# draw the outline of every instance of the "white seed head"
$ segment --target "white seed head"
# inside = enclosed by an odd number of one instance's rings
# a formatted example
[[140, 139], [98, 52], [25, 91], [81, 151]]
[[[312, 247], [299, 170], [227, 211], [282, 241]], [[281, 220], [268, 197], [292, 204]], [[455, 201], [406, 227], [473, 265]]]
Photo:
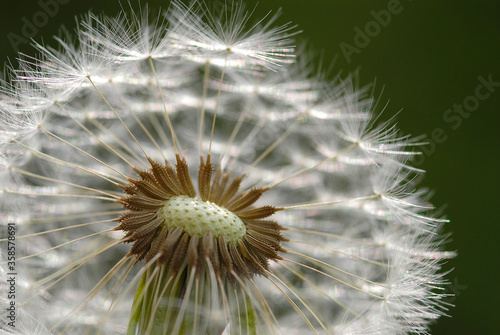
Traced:
[[[23, 56], [17, 69], [8, 69], [12, 84], [0, 82], [0, 216], [16, 225], [16, 263], [20, 266], [16, 296], [28, 312], [37, 311], [42, 327], [56, 333], [145, 334], [278, 334], [427, 334], [429, 324], [448, 311], [445, 262], [456, 254], [441, 251], [446, 238], [440, 232], [447, 220], [430, 202], [428, 191], [418, 187], [421, 170], [411, 165], [421, 141], [401, 134], [392, 119], [380, 125], [376, 113], [377, 101], [367, 88], [358, 88], [356, 75], [331, 80], [316, 71], [303, 48], [296, 48], [294, 28], [288, 24], [273, 28], [276, 16], [267, 16], [253, 24], [240, 1], [221, 1], [226, 5], [216, 12], [202, 2], [173, 0], [169, 10], [153, 18], [147, 11], [110, 18], [88, 14], [78, 26], [75, 39], [68, 35], [57, 39], [60, 48], [36, 44], [40, 57]], [[0, 311], [6, 311], [7, 295], [0, 284]], [[0, 250], [11, 242], [1, 235]], [[19, 333], [19, 328], [0, 333]], [[40, 333], [27, 327], [29, 334]]]

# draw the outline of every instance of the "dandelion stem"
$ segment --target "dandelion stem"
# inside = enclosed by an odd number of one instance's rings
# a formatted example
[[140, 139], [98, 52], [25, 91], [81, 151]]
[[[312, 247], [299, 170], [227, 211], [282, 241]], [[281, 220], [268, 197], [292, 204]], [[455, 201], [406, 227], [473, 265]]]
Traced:
[[[57, 105], [81, 128], [87, 133], [98, 141], [104, 147], [112, 153], [121, 159], [130, 166], [133, 167], [135, 166], [129, 162], [126, 158], [115, 149], [108, 144], [103, 141], [95, 134], [78, 120], [57, 101]], [[136, 155], [135, 152], [131, 151], [129, 147], [127, 146], [106, 128], [101, 124], [94, 119], [90, 119], [90, 122], [101, 130], [107, 133], [113, 137], [117, 143], [121, 144], [124, 148], [137, 157], [137, 153]]]
[[148, 156], [136, 138], [125, 124], [122, 119], [108, 101], [97, 87], [89, 75], [87, 77], [90, 82], [100, 96], [103, 100], [108, 106], [122, 124], [137, 144], [146, 157], [148, 157]]
[[374, 294], [370, 292], [365, 291], [362, 289], [352, 284], [347, 283], [347, 282], [319, 270], [313, 267], [288, 259], [284, 258], [283, 260], [303, 267], [323, 275], [336, 281], [355, 290], [366, 294], [372, 297], [380, 300], [384, 300], [384, 298]]
[[4, 193], [22, 195], [38, 196], [51, 197], [68, 197], [81, 198], [96, 199], [109, 201], [116, 202], [116, 200], [117, 199], [98, 196], [87, 195], [77, 194], [62, 194], [64, 193], [50, 194], [41, 193], [29, 192], [15, 191], [7, 189], [2, 190]]
[[359, 201], [374, 199], [381, 197], [377, 194], [376, 194], [368, 196], [355, 198], [354, 198], [338, 200], [323, 202], [316, 203], [312, 203], [297, 205], [279, 207], [282, 210], [299, 209], [306, 208], [322, 206], [339, 204], [343, 203]]
[[114, 198], [119, 199], [120, 197], [104, 191], [89, 187], [87, 187], [79, 185], [69, 182], [56, 179], [47, 177], [37, 174], [32, 173], [27, 171], [16, 168], [13, 167], [12, 170], [24, 175], [29, 176], [48, 181], [51, 181], [65, 185], [68, 185], [73, 187], [91, 191], [97, 193], [109, 196]]
[[344, 304], [338, 300], [332, 297], [326, 292], [303, 275], [289, 266], [287, 265], [283, 262], [279, 263], [287, 270], [294, 274], [296, 276], [301, 280], [308, 284], [321, 294], [331, 300], [336, 304], [350, 313], [355, 316], [359, 316], [359, 314], [354, 311]]
[[[126, 261], [128, 258], [124, 257], [110, 270], [106, 274], [89, 292], [83, 300], [69, 313], [59, 322], [55, 325], [48, 331], [53, 331], [60, 325], [64, 323], [68, 318], [79, 310], [85, 307], [90, 301], [104, 286], [111, 278], [115, 272], [115, 269], [119, 269]], [[106, 247], [99, 251], [100, 253], [121, 242], [112, 241], [114, 242], [109, 243]], [[89, 258], [86, 258], [85, 262], [81, 264], [75, 269], [72, 272], [86, 263], [96, 256], [97, 254]], [[71, 326], [71, 322], [59, 333], [61, 334], [65, 333], [67, 329]], [[62, 279], [61, 277], [58, 281]]]
[[225, 158], [228, 152], [231, 147], [234, 140], [242, 126], [247, 117], [251, 104], [249, 101], [253, 100], [254, 97], [256, 93], [254, 92], [252, 96], [246, 104], [244, 109], [241, 113], [235, 126], [228, 140], [226, 141], [223, 152], [220, 158], [219, 163], [219, 165], [223, 170], [225, 166]]
[[[128, 165], [133, 168], [141, 163], [144, 166], [148, 166], [142, 162], [144, 161], [135, 151], [106, 127], [101, 123], [94, 119], [88, 120], [97, 128], [106, 134], [112, 137], [114, 141], [122, 147], [126, 152], [119, 153], [118, 149], [114, 149], [110, 146], [101, 140], [97, 138], [100, 143], [104, 146], [110, 151], [116, 155], [121, 159]], [[134, 158], [136, 163], [134, 164], [124, 157], [126, 154], [130, 158]], [[86, 126], [84, 130], [87, 130]], [[94, 134], [91, 131], [90, 134]]]
[[205, 107], [206, 102], [208, 87], [208, 80], [210, 68], [210, 63], [208, 60], [205, 64], [204, 72], [203, 87], [202, 103], [201, 107], [200, 126], [199, 154], [201, 158], [203, 155], [203, 141], [204, 129]]
[[358, 143], [355, 143], [339, 152], [333, 156], [329, 157], [313, 166], [296, 172], [291, 175], [280, 180], [269, 186], [267, 187], [272, 188], [273, 188], [286, 181], [293, 178], [303, 174], [307, 173], [316, 169], [320, 166], [327, 162], [338, 159], [342, 154], [346, 153], [354, 148], [358, 146]]
[[[131, 107], [129, 109], [131, 114], [134, 119], [139, 125], [146, 135], [155, 146], [158, 151], [165, 160], [165, 156], [162, 149], [156, 140], [152, 135], [150, 131], [146, 128], [144, 124], [138, 117]], [[147, 114], [150, 120], [153, 127], [157, 132], [163, 142], [164, 145], [168, 147], [170, 144], [165, 133], [164, 133], [163, 129], [159, 127], [160, 122], [154, 113], [148, 112]], [[112, 84], [115, 92], [123, 104], [127, 106], [127, 103], [123, 96], [121, 92], [116, 86], [114, 82]]]
[[55, 217], [53, 217], [45, 219], [34, 219], [29, 222], [31, 224], [37, 224], [50, 223], [64, 221], [68, 221], [72, 220], [85, 218], [98, 216], [113, 215], [117, 215], [123, 213], [123, 209], [119, 209], [121, 210], [107, 211], [91, 213], [86, 213], [75, 215], [70, 215]]
[[112, 178], [124, 184], [126, 183], [126, 179], [122, 179], [118, 177], [114, 176], [110, 176], [103, 173], [99, 173], [95, 171], [88, 169], [78, 165], [74, 164], [68, 162], [49, 155], [41, 152], [26, 145], [14, 139], [13, 138], [13, 142], [17, 143], [30, 151], [39, 155], [44, 158], [51, 160], [61, 165], [72, 167], [79, 170], [84, 171], [101, 178], [115, 185], [119, 185], [119, 183], [109, 179]]
[[[285, 297], [289, 302], [292, 307], [299, 313], [309, 327], [315, 334], [319, 334], [311, 323], [310, 321], [304, 313], [297, 305], [279, 285], [271, 279], [269, 277], [269, 280]], [[277, 280], [279, 282], [286, 288], [289, 290], [291, 289], [286, 285], [275, 275], [271, 272], [267, 271], [266, 273]], [[292, 291], [291, 290], [292, 294], [296, 294]]]
[[42, 130], [51, 136], [70, 146], [80, 152], [95, 160], [108, 168], [122, 176], [122, 177], [127, 178], [127, 176], [105, 163], [101, 160], [95, 157], [89, 153], [74, 145], [65, 140], [51, 132], [46, 129], [42, 127], [40, 127]]
[[155, 68], [153, 62], [152, 57], [149, 57], [148, 60], [152, 71], [156, 81], [157, 85], [161, 98], [164, 109], [164, 113], [167, 124], [171, 133], [172, 141], [176, 155], [178, 155], [178, 147], [177, 149], [178, 142], [176, 139], [176, 135], [170, 120], [166, 106], [165, 100], [161, 87]]
[[315, 258], [296, 252], [290, 251], [292, 250], [287, 250], [287, 253], [292, 254], [305, 259], [319, 264], [323, 267], [329, 268], [333, 270], [354, 278], [365, 282], [374, 285], [382, 287], [386, 287], [385, 285], [375, 282], [372, 281], [359, 276], [357, 276], [349, 272], [321, 261]]
[[294, 123], [277, 139], [258, 157], [246, 171], [244, 174], [246, 175], [271, 152], [283, 141], [290, 135], [295, 127], [296, 127], [297, 123]]
[[[16, 236], [16, 239], [20, 239], [47, 234], [56, 232], [66, 230], [82, 227], [83, 227], [96, 224], [103, 223], [113, 222], [113, 220], [103, 220], [101, 221], [97, 221], [91, 222], [75, 225], [60, 228], [49, 230], [45, 230], [41, 232], [37, 233], [29, 234], [28, 235]], [[0, 243], [1, 242], [8, 240], [9, 239], [0, 239]]]
[[383, 246], [383, 244], [372, 242], [374, 241], [367, 240], [363, 238], [354, 238], [346, 236], [324, 232], [321, 231], [308, 229], [292, 227], [287, 227], [286, 230], [293, 231], [315, 235], [328, 237], [331, 238], [347, 241], [374, 246]]
[[211, 154], [211, 150], [215, 125], [216, 118], [219, 105], [220, 98], [222, 86], [227, 64], [227, 60], [230, 52], [230, 48], [227, 48], [225, 57], [224, 64], [221, 75], [219, 88], [218, 91], [216, 102], [213, 119], [210, 138], [210, 142], [208, 151], [208, 155], [210, 155]]
[[[114, 230], [114, 227], [113, 229], [109, 229], [91, 234], [72, 240], [56, 246], [52, 248], [27, 256], [19, 258], [15, 261], [19, 261], [31, 258], [56, 249], [75, 242], [91, 237], [105, 233], [110, 232]], [[0, 265], [4, 265], [8, 262], [2, 262]], [[120, 241], [115, 244], [121, 243], [121, 241]]]

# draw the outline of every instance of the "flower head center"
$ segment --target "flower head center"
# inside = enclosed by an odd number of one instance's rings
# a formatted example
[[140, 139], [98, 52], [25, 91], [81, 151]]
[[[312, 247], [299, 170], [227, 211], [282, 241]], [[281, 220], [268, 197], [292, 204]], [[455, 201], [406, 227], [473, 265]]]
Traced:
[[180, 227], [191, 236], [195, 235], [204, 236], [206, 232], [211, 232], [213, 236], [223, 236], [227, 242], [236, 242], [244, 237], [246, 233], [246, 227], [242, 220], [235, 214], [211, 201], [204, 201], [184, 195], [181, 195], [172, 197], [165, 202], [164, 206], [158, 210], [157, 216], [164, 219], [163, 225], [171, 229]]
[[123, 242], [132, 244], [129, 254], [139, 261], [145, 259], [146, 263], [153, 259], [173, 273], [186, 270], [186, 266], [196, 268], [200, 271], [210, 263], [210, 267], [219, 278], [233, 278], [250, 277], [256, 274], [266, 274], [269, 260], [280, 259], [278, 252], [283, 251], [281, 242], [285, 240], [281, 234], [282, 228], [277, 222], [267, 219], [280, 209], [273, 206], [253, 206], [268, 188], [254, 188], [247, 190], [239, 190], [243, 177], [236, 177], [231, 182], [230, 173], [217, 170], [212, 178], [213, 167], [208, 154], [206, 161], [200, 163], [198, 174], [198, 192], [195, 190], [186, 161], [177, 154], [175, 168], [166, 161], [164, 166], [148, 158], [152, 168], [145, 170], [136, 170], [140, 178], [136, 179], [128, 178], [129, 184], [120, 186], [127, 195], [117, 200], [128, 210], [115, 220], [121, 222], [115, 229], [125, 231]]

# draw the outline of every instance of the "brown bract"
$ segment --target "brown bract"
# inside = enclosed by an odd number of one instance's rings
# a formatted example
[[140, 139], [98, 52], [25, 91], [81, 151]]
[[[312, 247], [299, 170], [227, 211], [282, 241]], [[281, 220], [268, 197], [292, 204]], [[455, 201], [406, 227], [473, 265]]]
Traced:
[[212, 178], [214, 168], [208, 155], [205, 163], [200, 157], [200, 166], [198, 174], [198, 184], [199, 198], [203, 201], [209, 201], [234, 213], [242, 220], [246, 228], [246, 233], [244, 237], [235, 242], [228, 242], [223, 235], [215, 236], [209, 231], [202, 236], [188, 234], [182, 227], [168, 228], [164, 223], [164, 219], [157, 213], [171, 197], [182, 195], [192, 197], [197, 197], [186, 161], [176, 154], [176, 169], [165, 160], [165, 165], [157, 163], [148, 157], [151, 168], [147, 170], [136, 170], [140, 178], [136, 179], [129, 179], [129, 184], [121, 186], [127, 195], [118, 201], [128, 210], [117, 219], [120, 223], [115, 229], [125, 231], [124, 243], [134, 243], [128, 256], [136, 257], [137, 262], [143, 259], [147, 262], [155, 258], [159, 265], [166, 264], [174, 274], [186, 265], [200, 269], [210, 263], [219, 278], [250, 277], [256, 274], [266, 275], [269, 260], [281, 259], [277, 252], [284, 251], [280, 243], [285, 240], [281, 233], [283, 229], [276, 221], [264, 220], [280, 209], [273, 206], [256, 207], [252, 206], [268, 188], [256, 188], [246, 191], [239, 191], [243, 176], [237, 177], [231, 180], [230, 172], [222, 172], [219, 167]]

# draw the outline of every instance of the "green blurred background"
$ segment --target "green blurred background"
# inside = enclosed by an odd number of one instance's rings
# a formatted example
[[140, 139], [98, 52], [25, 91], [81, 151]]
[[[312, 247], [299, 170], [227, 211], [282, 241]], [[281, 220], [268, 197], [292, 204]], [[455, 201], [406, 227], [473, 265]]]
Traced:
[[[383, 0], [266, 0], [257, 5], [255, 18], [259, 18], [271, 10], [284, 9], [279, 23], [291, 21], [304, 31], [298, 39], [305, 41], [320, 54], [327, 66], [336, 58], [332, 74], [360, 71], [361, 84], [367, 84], [376, 79], [378, 94], [383, 90], [382, 102], [390, 101], [385, 117], [402, 110], [396, 119], [402, 131], [416, 135], [427, 134], [432, 144], [418, 166], [428, 171], [422, 184], [435, 191], [432, 203], [444, 209], [451, 221], [445, 231], [453, 233], [452, 240], [447, 246], [447, 250], [457, 250], [460, 256], [451, 262], [447, 268], [455, 268], [448, 277], [453, 283], [447, 290], [457, 296], [448, 300], [457, 306], [449, 311], [452, 318], [442, 318], [432, 328], [432, 334], [498, 334], [500, 327], [499, 315], [500, 241], [499, 217], [500, 199], [499, 165], [500, 124], [500, 1], [474, 0]], [[24, 22], [38, 20], [42, 23], [33, 36], [35, 40], [53, 44], [52, 38], [62, 23], [71, 29], [74, 25], [74, 16], [91, 10], [114, 15], [121, 8], [115, 0], [57, 0], [60, 6], [45, 23], [40, 13], [43, 7], [39, 1], [15, 0], [2, 0], [0, 6], [0, 59], [3, 63], [15, 59], [16, 49], [31, 54], [32, 50], [27, 41], [22, 39]], [[499, 83], [486, 98], [474, 99], [476, 87], [480, 84], [479, 76]], [[471, 112], [462, 116], [445, 111], [465, 102], [470, 104]], [[388, 9], [392, 10], [388, 24], [376, 23], [376, 13]], [[167, 7], [168, 1], [150, 0], [150, 8]], [[356, 40], [357, 29], [370, 33], [369, 40]], [[453, 121], [445, 122], [445, 115], [454, 116]], [[248, 7], [253, 8], [257, 1], [247, 1]], [[13, 39], [18, 43], [16, 47], [12, 44]]]

